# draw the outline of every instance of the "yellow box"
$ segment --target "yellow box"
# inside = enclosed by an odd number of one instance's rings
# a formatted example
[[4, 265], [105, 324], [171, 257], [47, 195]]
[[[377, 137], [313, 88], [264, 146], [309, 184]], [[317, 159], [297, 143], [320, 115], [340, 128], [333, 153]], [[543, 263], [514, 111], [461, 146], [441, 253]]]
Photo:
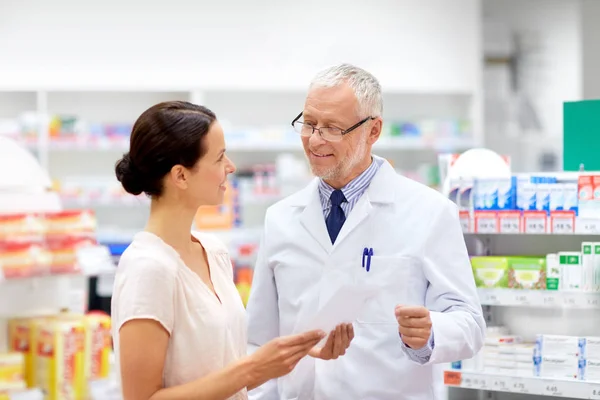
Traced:
[[12, 352], [0, 354], [0, 392], [25, 388], [26, 386], [24, 378], [24, 354], [20, 352]]
[[35, 357], [35, 373], [36, 385], [46, 392], [48, 400], [79, 400], [85, 398], [87, 389], [85, 373], [86, 353], [85, 349], [86, 333], [86, 325], [82, 318], [77, 318], [73, 316], [61, 316], [35, 325], [33, 334], [36, 348]]
[[33, 318], [20, 318], [16, 319], [12, 319], [8, 321], [8, 345], [9, 351], [22, 353], [24, 357], [24, 378], [27, 384], [27, 387], [32, 388], [35, 382], [34, 367], [33, 363], [34, 355], [34, 347], [32, 344], [32, 324], [35, 319]]
[[87, 356], [88, 363], [86, 376], [91, 380], [103, 379], [108, 378], [110, 371], [110, 363], [109, 358], [112, 351], [111, 324], [111, 320], [110, 316], [104, 313], [96, 312], [90, 312], [85, 317], [87, 328]]

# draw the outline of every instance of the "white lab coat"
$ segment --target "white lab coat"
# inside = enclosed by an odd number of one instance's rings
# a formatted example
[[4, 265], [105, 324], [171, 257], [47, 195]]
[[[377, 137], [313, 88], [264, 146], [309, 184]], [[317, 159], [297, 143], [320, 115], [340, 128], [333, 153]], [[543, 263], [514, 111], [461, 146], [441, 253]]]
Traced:
[[[268, 382], [250, 393], [251, 399], [269, 400], [308, 399], [381, 400], [437, 400], [444, 391], [440, 364], [470, 358], [480, 350], [484, 339], [485, 325], [455, 205], [436, 191], [399, 175], [386, 160], [380, 168], [369, 187], [349, 214], [334, 245], [330, 242], [319, 197], [317, 179], [302, 190], [270, 207], [267, 211], [264, 230], [248, 306], [249, 326], [249, 353], [275, 337], [293, 333], [314, 314], [341, 285], [349, 283], [374, 284], [381, 288], [380, 293], [366, 305], [363, 313], [354, 323], [355, 337], [346, 354], [336, 360], [324, 361], [306, 357], [290, 375]], [[431, 312], [434, 337], [434, 350], [428, 362], [423, 366], [409, 358], [399, 335], [393, 309], [404, 300], [410, 305], [426, 306]], [[370, 272], [361, 267], [364, 247], [373, 248]]]

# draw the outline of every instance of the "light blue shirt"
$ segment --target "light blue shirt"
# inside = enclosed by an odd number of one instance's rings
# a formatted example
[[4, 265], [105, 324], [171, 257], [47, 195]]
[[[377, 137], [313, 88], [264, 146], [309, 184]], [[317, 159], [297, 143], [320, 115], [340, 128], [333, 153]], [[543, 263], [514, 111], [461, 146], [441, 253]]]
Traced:
[[[362, 195], [365, 192], [384, 161], [382, 158], [374, 158], [369, 167], [345, 186], [341, 190], [347, 201], [341, 204], [341, 207], [347, 219], [347, 217]], [[408, 347], [403, 343], [405, 351], [411, 360], [421, 364], [428, 362], [434, 347], [433, 330], [429, 339], [428, 345], [420, 349], [416, 350]], [[330, 196], [335, 189], [321, 179], [319, 182], [319, 191], [321, 203], [325, 219], [328, 216], [331, 208]]]

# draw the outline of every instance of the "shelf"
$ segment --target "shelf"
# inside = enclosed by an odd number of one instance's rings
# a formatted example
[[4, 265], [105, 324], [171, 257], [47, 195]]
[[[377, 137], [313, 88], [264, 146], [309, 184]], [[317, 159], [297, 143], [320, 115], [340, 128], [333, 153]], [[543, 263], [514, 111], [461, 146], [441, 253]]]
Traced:
[[[475, 147], [475, 142], [470, 138], [453, 137], [443, 138], [437, 138], [405, 137], [407, 138], [382, 139], [373, 146], [378, 151], [399, 151], [420, 150], [451, 151]], [[83, 151], [100, 152], [105, 151], [124, 152], [128, 150], [130, 140], [126, 139], [84, 141], [68, 140], [57, 140], [48, 142], [48, 150], [53, 151]], [[227, 151], [242, 152], [252, 152], [261, 151], [266, 152], [299, 151], [303, 150], [299, 136], [297, 141], [289, 141], [267, 140], [244, 141], [228, 140]], [[29, 142], [23, 145], [31, 149], [39, 149], [39, 144]]]
[[[30, 390], [16, 391], [12, 392], [8, 394], [8, 400], [44, 400], [44, 395], [41, 389], [28, 389]], [[5, 398], [0, 396], [3, 400]]]
[[444, 372], [444, 383], [448, 386], [500, 392], [521, 393], [525, 394], [582, 399], [600, 399], [600, 383], [581, 381], [532, 377], [519, 377], [496, 375], [478, 372], [448, 370]]
[[479, 297], [482, 305], [503, 306], [537, 307], [550, 308], [595, 309], [600, 309], [600, 292], [566, 292], [542, 290], [497, 289], [478, 288]]
[[460, 220], [464, 234], [490, 235], [600, 235], [600, 219], [576, 217], [573, 212], [556, 211], [547, 216], [544, 212], [524, 212], [517, 210], [500, 212], [494, 211], [476, 211], [472, 214], [468, 211], [460, 211]]

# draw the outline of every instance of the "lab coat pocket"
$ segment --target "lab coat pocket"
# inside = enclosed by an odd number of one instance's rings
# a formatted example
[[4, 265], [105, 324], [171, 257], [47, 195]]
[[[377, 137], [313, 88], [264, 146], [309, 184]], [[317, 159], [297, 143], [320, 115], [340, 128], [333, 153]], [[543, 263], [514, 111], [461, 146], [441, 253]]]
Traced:
[[357, 322], [365, 324], [395, 324], [397, 323], [394, 313], [395, 307], [400, 304], [407, 304], [409, 299], [410, 279], [412, 275], [415, 263], [414, 259], [404, 256], [372, 256], [369, 271], [364, 268], [357, 273], [357, 283], [364, 283], [365, 285], [377, 287], [378, 291], [377, 295], [368, 300], [365, 305]]

